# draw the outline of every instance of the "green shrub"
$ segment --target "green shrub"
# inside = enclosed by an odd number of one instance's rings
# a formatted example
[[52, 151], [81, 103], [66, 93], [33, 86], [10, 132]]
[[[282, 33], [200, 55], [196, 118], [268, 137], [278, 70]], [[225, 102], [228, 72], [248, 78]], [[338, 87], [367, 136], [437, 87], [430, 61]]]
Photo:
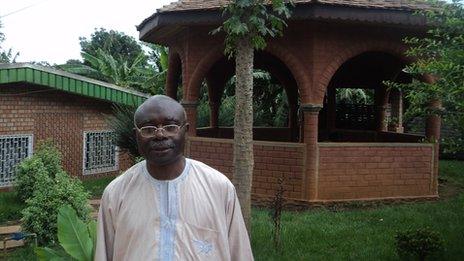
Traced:
[[42, 161], [47, 170], [47, 171], [51, 177], [54, 177], [58, 172], [62, 170], [61, 159], [62, 158], [61, 153], [56, 147], [52, 141], [50, 140], [46, 140], [44, 141], [40, 141], [38, 145], [38, 147], [34, 154], [34, 156], [40, 158]]
[[17, 168], [16, 173], [15, 189], [18, 198], [24, 202], [28, 199], [32, 197], [33, 188], [36, 178], [38, 172], [46, 172], [48, 176], [53, 178], [58, 172], [62, 170], [61, 163], [61, 155], [57, 148], [53, 145], [52, 141], [48, 141], [40, 142], [36, 151], [33, 156], [22, 161]]
[[403, 231], [398, 231], [395, 237], [396, 243], [396, 248], [399, 256], [404, 258], [413, 256], [419, 258], [419, 260], [425, 260], [426, 257], [434, 253], [439, 252], [444, 250], [444, 243], [441, 235], [437, 232], [427, 227], [426, 228], [414, 229], [410, 229]]
[[15, 188], [15, 192], [17, 196], [20, 200], [24, 202], [28, 199], [32, 197], [34, 186], [36, 182], [37, 177], [44, 175], [48, 176], [47, 168], [44, 165], [42, 159], [36, 157], [32, 157], [22, 161], [18, 167], [16, 173]]
[[79, 180], [69, 177], [67, 173], [63, 171], [59, 171], [53, 179], [44, 172], [37, 173], [34, 186], [34, 190], [32, 198], [26, 200], [26, 207], [22, 212], [22, 226], [25, 231], [37, 234], [39, 244], [44, 245], [55, 243], [57, 235], [57, 214], [60, 207], [67, 204], [73, 207], [76, 211], [79, 217], [83, 220], [88, 220], [91, 208], [88, 204], [89, 193], [87, 193]]

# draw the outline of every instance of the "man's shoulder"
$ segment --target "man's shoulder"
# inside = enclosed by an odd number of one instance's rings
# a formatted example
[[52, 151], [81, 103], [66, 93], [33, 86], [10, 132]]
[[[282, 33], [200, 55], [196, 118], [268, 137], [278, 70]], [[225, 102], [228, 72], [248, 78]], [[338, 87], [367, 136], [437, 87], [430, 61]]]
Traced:
[[137, 177], [140, 172], [142, 171], [142, 167], [144, 163], [144, 161], [135, 164], [113, 180], [108, 184], [104, 191], [104, 194], [118, 193], [126, 187], [133, 179]]
[[191, 168], [193, 168], [195, 172], [207, 181], [227, 186], [233, 187], [233, 185], [228, 177], [223, 174], [223, 173], [208, 165], [200, 161], [195, 160], [193, 159], [189, 159], [191, 166]]

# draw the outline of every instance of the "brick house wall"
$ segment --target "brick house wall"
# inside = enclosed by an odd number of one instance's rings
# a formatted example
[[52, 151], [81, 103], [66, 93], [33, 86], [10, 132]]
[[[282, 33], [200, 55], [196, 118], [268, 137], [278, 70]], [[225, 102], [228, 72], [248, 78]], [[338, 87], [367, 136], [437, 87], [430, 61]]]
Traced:
[[34, 148], [36, 148], [38, 142], [47, 139], [52, 139], [62, 154], [62, 163], [65, 170], [70, 174], [82, 179], [116, 175], [132, 165], [132, 161], [127, 153], [119, 153], [119, 170], [95, 174], [83, 175], [83, 131], [96, 131], [109, 130], [105, 118], [111, 111], [111, 103], [100, 100], [79, 96], [30, 84], [16, 83], [0, 87], [0, 135], [27, 134], [33, 134]]

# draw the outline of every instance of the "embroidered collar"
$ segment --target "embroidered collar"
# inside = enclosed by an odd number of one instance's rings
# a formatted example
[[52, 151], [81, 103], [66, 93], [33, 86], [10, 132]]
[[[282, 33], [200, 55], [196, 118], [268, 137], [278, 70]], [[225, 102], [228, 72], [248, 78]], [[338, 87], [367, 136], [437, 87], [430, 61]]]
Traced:
[[187, 176], [189, 172], [191, 163], [189, 158], [185, 158], [185, 164], [184, 168], [182, 172], [179, 176], [174, 179], [170, 180], [159, 180], [151, 176], [148, 171], [146, 165], [146, 160], [140, 162], [143, 173], [149, 180], [155, 184], [164, 184], [168, 183], [172, 184], [176, 184], [183, 181]]

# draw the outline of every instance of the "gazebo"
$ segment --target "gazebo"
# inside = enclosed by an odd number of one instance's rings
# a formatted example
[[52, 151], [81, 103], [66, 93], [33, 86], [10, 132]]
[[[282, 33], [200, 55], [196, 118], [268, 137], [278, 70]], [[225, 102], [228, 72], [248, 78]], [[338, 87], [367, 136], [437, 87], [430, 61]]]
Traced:
[[[254, 128], [254, 144], [255, 162], [252, 192], [255, 198], [274, 196], [279, 177], [283, 177], [286, 198], [308, 201], [332, 201], [369, 199], [437, 197], [438, 144], [421, 142], [424, 137], [402, 133], [402, 119], [403, 102], [401, 92], [390, 90], [384, 85], [384, 81], [409, 82], [410, 78], [402, 69], [411, 59], [404, 54], [407, 47], [402, 41], [404, 37], [424, 34], [427, 28], [424, 18], [412, 14], [429, 6], [414, 1], [346, 0], [296, 0], [292, 9], [292, 16], [282, 37], [269, 39], [266, 49], [255, 53], [255, 68], [267, 71], [282, 85], [288, 98], [288, 125], [283, 128]], [[138, 26], [141, 40], [169, 46], [169, 65], [166, 86], [166, 94], [181, 101], [187, 112], [191, 126], [186, 154], [190, 157], [204, 161], [231, 177], [232, 173], [232, 129], [218, 126], [218, 116], [225, 84], [234, 74], [234, 62], [224, 55], [224, 35], [210, 35], [211, 31], [223, 22], [222, 8], [228, 1], [181, 0], [159, 9]], [[357, 88], [372, 91], [374, 103], [369, 105], [337, 104], [336, 91], [346, 88]], [[202, 83], [207, 83], [210, 112], [210, 127], [196, 128], [198, 100]], [[427, 119], [425, 132], [427, 140], [438, 140], [440, 133], [440, 117], [434, 116]], [[393, 117], [398, 121], [394, 129], [388, 129], [386, 122]], [[182, 85], [182, 97], [177, 97], [178, 87]]]

